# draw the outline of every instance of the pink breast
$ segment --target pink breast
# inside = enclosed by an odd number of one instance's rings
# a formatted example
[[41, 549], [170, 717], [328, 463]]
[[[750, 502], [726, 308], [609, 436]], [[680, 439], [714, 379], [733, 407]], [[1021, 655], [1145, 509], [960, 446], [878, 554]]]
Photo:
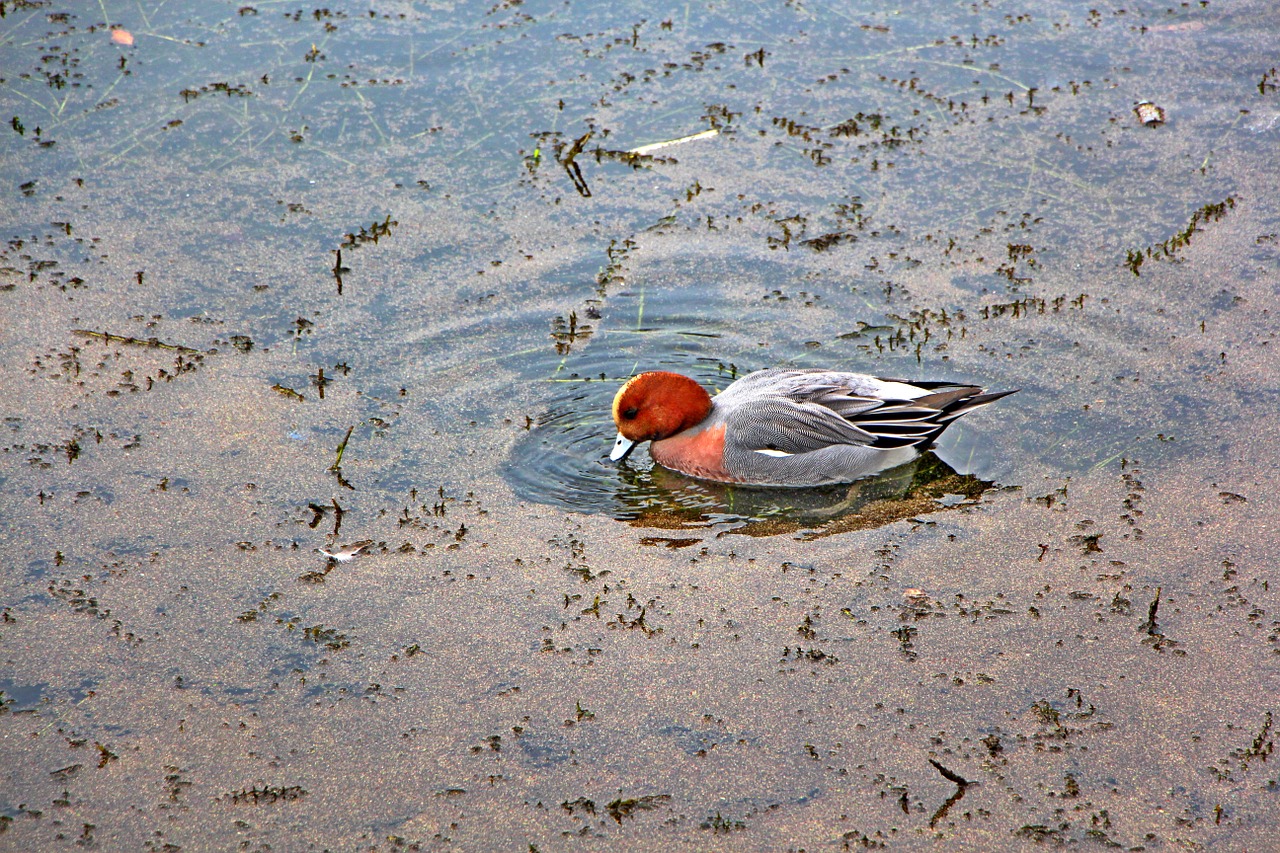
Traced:
[[723, 454], [725, 439], [725, 426], [721, 424], [710, 428], [690, 430], [662, 440], [651, 442], [650, 453], [653, 459], [663, 466], [698, 478], [728, 482], [735, 480], [724, 467]]

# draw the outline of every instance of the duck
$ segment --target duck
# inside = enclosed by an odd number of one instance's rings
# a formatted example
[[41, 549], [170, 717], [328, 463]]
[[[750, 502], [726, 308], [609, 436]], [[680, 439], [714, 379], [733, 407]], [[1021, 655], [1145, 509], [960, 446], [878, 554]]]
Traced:
[[899, 380], [837, 370], [772, 368], [753, 372], [734, 381], [713, 398], [695, 379], [669, 371], [643, 372], [629, 379], [615, 394], [611, 414], [619, 432], [608, 458], [618, 463], [646, 440], [654, 462], [696, 479], [749, 486], [778, 487], [808, 487], [852, 482], [913, 460], [958, 418], [1018, 390], [990, 392], [979, 386], [942, 381]]

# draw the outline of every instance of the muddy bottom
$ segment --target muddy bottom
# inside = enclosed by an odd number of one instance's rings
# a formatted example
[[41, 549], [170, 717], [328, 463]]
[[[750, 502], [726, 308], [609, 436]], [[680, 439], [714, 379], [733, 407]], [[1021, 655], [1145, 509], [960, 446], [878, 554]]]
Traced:
[[[190, 3], [68, 5], [0, 2], [0, 159], [8, 186], [0, 291], [0, 850], [1006, 850], [1093, 843], [1130, 850], [1274, 848], [1280, 779], [1272, 753], [1280, 682], [1273, 495], [1280, 483], [1275, 305], [1279, 290], [1277, 27], [1267, 5], [1015, 9], [798, 5], [736, 9], [537, 3], [226, 8]], [[611, 464], [609, 403], [620, 382], [643, 369], [683, 371], [715, 390], [752, 369], [820, 366], [1021, 391], [959, 421], [916, 462], [849, 486], [800, 491], [723, 488], [652, 466], [644, 449]]]

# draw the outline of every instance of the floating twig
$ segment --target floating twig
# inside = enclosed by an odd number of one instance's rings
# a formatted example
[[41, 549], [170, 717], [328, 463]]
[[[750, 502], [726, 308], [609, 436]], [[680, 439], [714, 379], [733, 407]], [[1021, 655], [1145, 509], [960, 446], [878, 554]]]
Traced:
[[336, 259], [330, 271], [336, 280], [338, 295], [342, 295], [343, 283], [342, 275], [351, 272], [350, 268], [343, 265], [341, 248], [334, 250], [336, 253]]
[[1157, 613], [1161, 597], [1162, 587], [1158, 587], [1149, 607], [1147, 620], [1139, 625], [1139, 630], [1144, 632], [1153, 637], [1160, 636], [1157, 626]]
[[167, 343], [154, 338], [143, 339], [106, 332], [82, 329], [72, 329], [73, 334], [101, 340], [105, 342], [112, 342], [142, 347], [166, 349], [180, 352], [198, 354], [200, 350], [180, 345]]
[[973, 783], [950, 770], [934, 759], [929, 759], [929, 763], [936, 768], [944, 778], [956, 784], [957, 789], [935, 812], [928, 823], [931, 829], [935, 827], [937, 823], [945, 817], [951, 807], [962, 798], [967, 787]]
[[559, 159], [566, 172], [569, 176], [579, 194], [585, 198], [591, 197], [591, 192], [576, 161], [576, 157], [581, 153], [586, 142], [594, 135], [594, 131], [589, 131], [577, 139]]
[[626, 153], [643, 156], [667, 147], [715, 137], [721, 132], [715, 128], [682, 137], [648, 144], [629, 149]]
[[354, 429], [354, 425], [349, 428], [340, 444], [336, 449], [336, 456], [335, 461], [332, 465], [329, 470], [334, 471], [339, 471], [341, 462], [350, 437]]

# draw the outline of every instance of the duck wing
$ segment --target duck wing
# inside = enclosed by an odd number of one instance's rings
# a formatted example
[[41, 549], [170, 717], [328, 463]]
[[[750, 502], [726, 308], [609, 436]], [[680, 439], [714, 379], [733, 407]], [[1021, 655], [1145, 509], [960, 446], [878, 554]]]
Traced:
[[[870, 446], [876, 442], [876, 436], [826, 405], [782, 397], [768, 397], [743, 402], [725, 414], [726, 442], [738, 451], [754, 451], [772, 455], [791, 455], [805, 453], [836, 445]], [[876, 399], [864, 398], [864, 408], [874, 409], [880, 404]]]
[[[983, 393], [980, 387], [928, 383], [933, 389], [900, 382], [884, 383], [919, 392], [919, 396], [888, 397], [854, 393], [847, 384], [829, 381], [806, 381], [787, 394], [757, 395], [750, 399], [738, 399], [724, 413], [728, 435], [737, 449], [779, 456], [811, 452], [841, 444], [886, 449], [925, 445], [938, 436], [950, 423], [967, 412], [1014, 392]], [[882, 380], [854, 375], [877, 383]]]

